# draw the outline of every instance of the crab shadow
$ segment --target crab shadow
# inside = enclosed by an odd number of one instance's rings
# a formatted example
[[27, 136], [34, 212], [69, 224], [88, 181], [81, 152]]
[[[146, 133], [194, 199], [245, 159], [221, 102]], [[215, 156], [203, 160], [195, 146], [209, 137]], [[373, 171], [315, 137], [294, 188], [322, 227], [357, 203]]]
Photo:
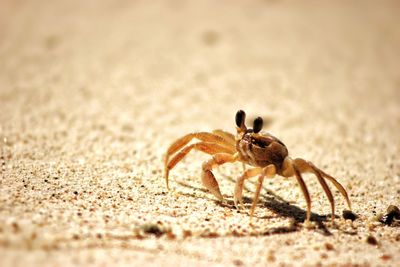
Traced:
[[[278, 216], [288, 218], [292, 221], [291, 225], [286, 227], [277, 227], [269, 229], [262, 233], [262, 235], [281, 234], [299, 231], [303, 228], [299, 225], [306, 220], [307, 213], [306, 210], [302, 209], [277, 195], [272, 191], [264, 187], [263, 188], [264, 194], [260, 194], [259, 204], [257, 205], [268, 209]], [[332, 234], [324, 223], [330, 219], [331, 215], [321, 215], [312, 212], [310, 220], [315, 223], [317, 232], [325, 236], [330, 236]], [[215, 202], [218, 206], [236, 209], [233, 200], [227, 199], [226, 195], [224, 196], [227, 201], [223, 203], [212, 198], [191, 193], [179, 193], [182, 195], [199, 199], [206, 199]], [[178, 184], [184, 187], [197, 191], [208, 193], [206, 189], [189, 185], [183, 182], [177, 181]], [[247, 210], [239, 212], [245, 212], [249, 214], [249, 209], [252, 203], [253, 199], [248, 197], [242, 197]], [[254, 215], [255, 218], [262, 219], [270, 219], [272, 216], [258, 216]], [[253, 192], [245, 186], [244, 189], [248, 192]], [[225, 178], [233, 182], [235, 181], [231, 178], [227, 177]], [[338, 216], [334, 217], [338, 219]]]

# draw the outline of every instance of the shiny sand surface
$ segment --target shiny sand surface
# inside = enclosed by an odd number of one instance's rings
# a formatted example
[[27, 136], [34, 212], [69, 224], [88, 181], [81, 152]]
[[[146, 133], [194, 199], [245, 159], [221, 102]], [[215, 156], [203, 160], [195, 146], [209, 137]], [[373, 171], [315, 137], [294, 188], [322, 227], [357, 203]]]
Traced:
[[[381, 224], [376, 217], [391, 205], [400, 206], [400, 26], [398, 1], [277, 1], [134, 1], [1, 1], [0, 7], [0, 266], [228, 266], [395, 266], [400, 260], [400, 226]], [[245, 182], [245, 211], [236, 211], [232, 198], [235, 180], [243, 171], [240, 163], [223, 165], [214, 171], [228, 205], [221, 205], [200, 183], [201, 163], [210, 157], [194, 151], [170, 172], [171, 192], [166, 190], [163, 174], [163, 157], [168, 145], [183, 134], [219, 128], [235, 132], [234, 115], [238, 109], [245, 109], [251, 119], [261, 115], [267, 123], [264, 129], [281, 139], [289, 149], [291, 156], [308, 159], [338, 179], [348, 191], [357, 220], [343, 220], [342, 212], [346, 207], [343, 197], [331, 186], [336, 202], [336, 218], [334, 226], [329, 220], [331, 212], [328, 200], [314, 176], [304, 175], [311, 194], [314, 227], [307, 228], [304, 224], [306, 205], [295, 179], [276, 178], [266, 180], [251, 226], [248, 214], [257, 178]]]

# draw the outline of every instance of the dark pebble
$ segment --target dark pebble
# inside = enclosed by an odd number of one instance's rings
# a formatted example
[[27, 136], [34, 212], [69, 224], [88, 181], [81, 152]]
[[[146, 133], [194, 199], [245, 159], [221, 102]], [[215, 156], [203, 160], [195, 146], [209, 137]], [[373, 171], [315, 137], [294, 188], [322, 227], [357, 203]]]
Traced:
[[242, 266], [245, 264], [239, 259], [235, 259], [234, 261], [233, 259], [233, 264], [237, 266]]
[[359, 217], [356, 214], [349, 210], [344, 210], [343, 213], [343, 217], [344, 219], [353, 221], [357, 219]]
[[387, 210], [387, 213], [395, 218], [395, 219], [400, 220], [400, 210], [397, 206], [391, 205], [390, 205]]
[[368, 244], [373, 245], [378, 245], [378, 241], [377, 240], [374, 236], [370, 235], [366, 238], [368, 239], [366, 240]]
[[387, 209], [386, 214], [382, 216], [379, 220], [380, 222], [385, 224], [388, 225], [393, 225], [391, 224], [395, 221], [393, 220], [400, 220], [400, 211], [398, 207], [393, 205], [390, 205]]
[[164, 231], [156, 224], [146, 224], [141, 227], [144, 232], [148, 234], [152, 234], [158, 237], [164, 234]]

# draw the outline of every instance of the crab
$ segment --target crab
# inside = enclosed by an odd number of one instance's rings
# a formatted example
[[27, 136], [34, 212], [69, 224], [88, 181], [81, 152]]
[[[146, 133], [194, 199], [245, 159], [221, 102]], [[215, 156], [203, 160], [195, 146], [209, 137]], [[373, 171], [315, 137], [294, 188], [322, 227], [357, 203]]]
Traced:
[[[265, 177], [272, 178], [278, 175], [288, 178], [294, 176], [296, 179], [304, 196], [307, 206], [306, 222], [310, 222], [311, 212], [311, 197], [302, 176], [303, 173], [311, 173], [315, 175], [326, 195], [331, 207], [331, 217], [333, 223], [335, 216], [335, 205], [333, 195], [326, 181], [330, 181], [344, 197], [350, 210], [351, 210], [351, 204], [347, 193], [345, 189], [335, 178], [321, 170], [312, 163], [301, 158], [292, 159], [289, 155], [288, 150], [283, 142], [269, 133], [262, 131], [263, 121], [261, 117], [257, 117], [253, 123], [253, 128], [247, 128], [245, 124], [246, 115], [243, 110], [239, 110], [236, 114], [236, 126], [237, 132], [236, 136], [228, 132], [221, 130], [215, 130], [211, 132], [196, 132], [187, 134], [175, 141], [168, 147], [165, 158], [165, 180], [167, 189], [169, 190], [169, 173], [188, 153], [194, 149], [208, 154], [212, 156], [209, 160], [205, 161], [202, 165], [202, 172], [201, 177], [202, 183], [220, 202], [225, 202], [217, 181], [212, 171], [214, 167], [227, 163], [231, 163], [239, 161], [252, 167], [248, 169], [245, 169], [243, 174], [236, 180], [233, 197], [234, 197], [234, 204], [237, 209], [243, 209], [243, 188], [245, 180], [258, 175], [258, 181], [250, 212], [250, 218], [252, 218], [258, 201], [263, 182]], [[200, 142], [189, 144], [192, 139], [198, 139]]]

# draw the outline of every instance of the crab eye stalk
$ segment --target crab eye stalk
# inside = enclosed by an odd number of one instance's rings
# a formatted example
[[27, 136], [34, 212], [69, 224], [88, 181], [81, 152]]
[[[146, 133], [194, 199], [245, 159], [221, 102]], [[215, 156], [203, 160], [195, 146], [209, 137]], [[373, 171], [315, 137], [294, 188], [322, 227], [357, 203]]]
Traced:
[[253, 132], [256, 133], [260, 132], [262, 130], [263, 124], [263, 119], [260, 117], [258, 117], [254, 120], [253, 125]]
[[245, 125], [245, 119], [246, 115], [244, 111], [243, 110], [239, 110], [236, 114], [235, 120], [236, 122], [237, 127], [242, 128], [240, 129], [244, 129], [246, 128]]

